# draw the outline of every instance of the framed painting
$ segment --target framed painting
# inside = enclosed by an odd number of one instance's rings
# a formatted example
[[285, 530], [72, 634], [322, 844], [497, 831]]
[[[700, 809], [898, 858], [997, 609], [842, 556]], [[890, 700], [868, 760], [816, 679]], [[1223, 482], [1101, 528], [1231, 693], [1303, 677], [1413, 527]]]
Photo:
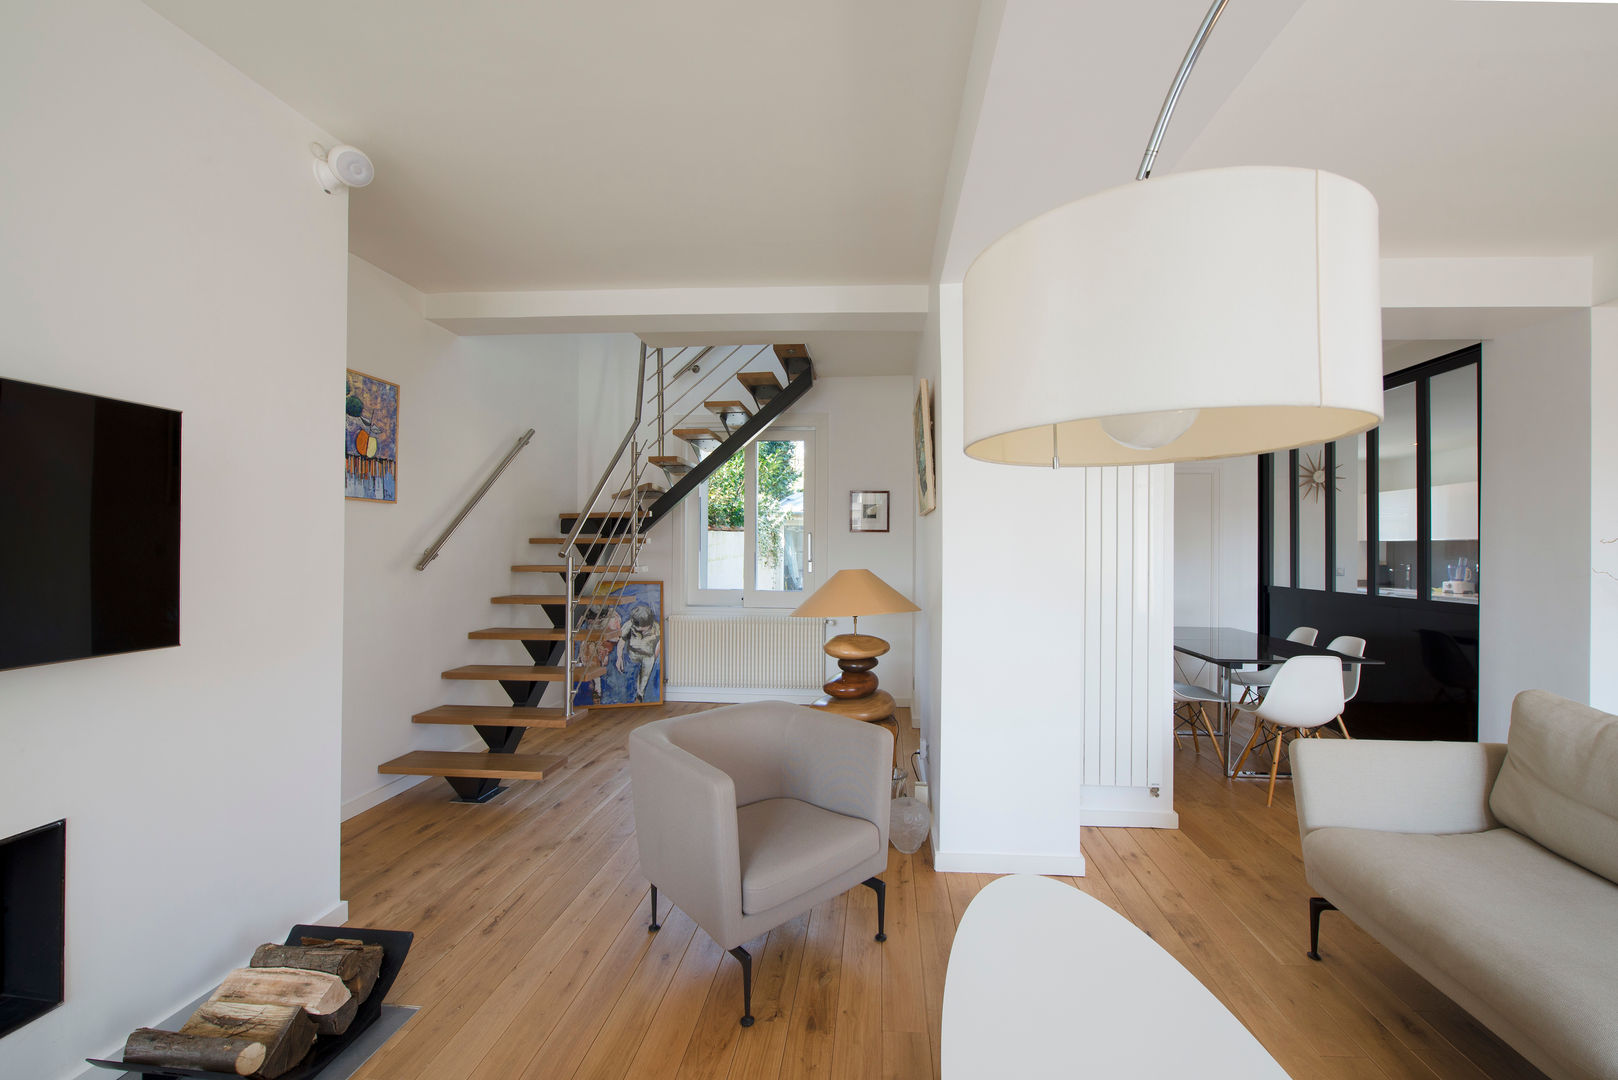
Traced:
[[345, 400], [345, 497], [357, 500], [396, 503], [397, 457], [400, 389], [398, 384], [349, 369], [346, 377]]
[[861, 491], [850, 491], [850, 532], [890, 532], [889, 519], [889, 505], [890, 491]]
[[924, 516], [936, 510], [936, 477], [934, 456], [933, 421], [930, 388], [926, 379], [920, 381], [914, 411], [914, 439], [915, 443], [918, 514]]
[[580, 682], [574, 690], [574, 706], [611, 707], [663, 704], [664, 689], [663, 622], [663, 586], [661, 582], [625, 582], [612, 586], [599, 586], [583, 598], [580, 631], [596, 631], [601, 636], [575, 644], [575, 664], [607, 669], [594, 679]]

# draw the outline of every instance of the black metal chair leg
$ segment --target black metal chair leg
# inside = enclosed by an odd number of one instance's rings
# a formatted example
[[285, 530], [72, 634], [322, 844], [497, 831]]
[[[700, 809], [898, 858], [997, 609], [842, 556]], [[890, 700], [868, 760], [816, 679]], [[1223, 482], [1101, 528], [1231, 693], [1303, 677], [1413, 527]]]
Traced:
[[743, 978], [744, 1000], [744, 1013], [739, 1023], [743, 1027], [751, 1027], [754, 1023], [754, 1018], [751, 1013], [751, 988], [752, 966], [751, 957], [745, 948], [739, 946], [728, 951], [741, 963]]
[[1313, 897], [1309, 900], [1311, 947], [1306, 955], [1312, 960], [1319, 961], [1318, 947], [1320, 916], [1323, 911], [1330, 910], [1337, 910], [1331, 902], [1321, 897]]
[[863, 885], [872, 889], [876, 895], [878, 910], [878, 932], [875, 936], [875, 941], [882, 942], [886, 941], [885, 926], [885, 884], [879, 877], [871, 877], [862, 882]]
[[652, 884], [650, 893], [651, 905], [651, 920], [647, 930], [654, 933], [662, 928], [657, 918], [657, 888], [655, 884]]

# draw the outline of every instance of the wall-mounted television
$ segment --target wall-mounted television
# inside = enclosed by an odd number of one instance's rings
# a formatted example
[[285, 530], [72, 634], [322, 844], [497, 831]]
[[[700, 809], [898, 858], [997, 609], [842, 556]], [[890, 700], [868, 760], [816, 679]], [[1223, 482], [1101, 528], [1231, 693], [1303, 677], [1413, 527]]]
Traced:
[[181, 414], [176, 411], [0, 378], [0, 669], [178, 645], [181, 484]]

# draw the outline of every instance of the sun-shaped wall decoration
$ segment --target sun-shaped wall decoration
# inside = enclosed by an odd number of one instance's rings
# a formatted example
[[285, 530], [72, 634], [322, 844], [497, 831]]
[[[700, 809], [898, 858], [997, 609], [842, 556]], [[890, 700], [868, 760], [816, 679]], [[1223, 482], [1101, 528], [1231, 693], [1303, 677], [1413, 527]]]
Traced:
[[[1324, 461], [1324, 455], [1317, 459], [1312, 455], [1305, 455], [1301, 460], [1298, 478], [1299, 489], [1303, 496], [1316, 500], [1324, 493], [1328, 479]], [[1332, 477], [1333, 489], [1334, 494], [1340, 491], [1341, 475], [1342, 466], [1337, 466]]]

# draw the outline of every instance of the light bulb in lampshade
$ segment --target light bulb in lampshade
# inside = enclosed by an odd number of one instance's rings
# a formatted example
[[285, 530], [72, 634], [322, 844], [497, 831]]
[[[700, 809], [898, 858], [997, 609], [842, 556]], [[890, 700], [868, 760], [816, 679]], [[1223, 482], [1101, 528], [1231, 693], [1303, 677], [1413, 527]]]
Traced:
[[1101, 418], [1100, 425], [1106, 435], [1120, 445], [1133, 450], [1156, 450], [1165, 447], [1185, 434], [1196, 421], [1200, 413], [1198, 408], [1157, 412], [1139, 413]]

